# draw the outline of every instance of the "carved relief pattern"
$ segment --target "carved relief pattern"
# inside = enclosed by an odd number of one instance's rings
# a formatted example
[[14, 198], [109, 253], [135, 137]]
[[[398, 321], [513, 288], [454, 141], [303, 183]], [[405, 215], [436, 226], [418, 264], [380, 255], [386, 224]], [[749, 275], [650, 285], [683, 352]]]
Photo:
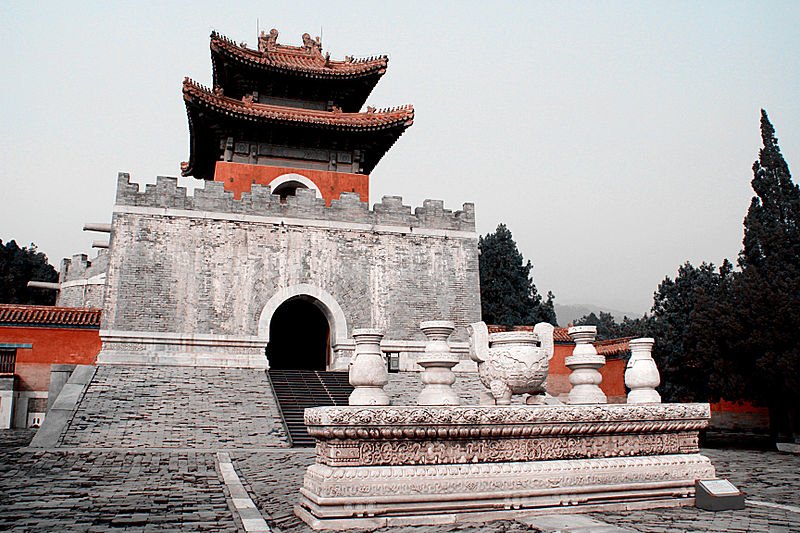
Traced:
[[537, 347], [519, 346], [510, 346], [505, 348], [492, 348], [488, 359], [484, 362], [478, 364], [479, 377], [485, 387], [491, 388], [492, 382], [498, 381], [506, 383], [514, 394], [543, 392], [543, 383], [547, 377], [549, 360], [545, 351]]
[[427, 425], [444, 426], [448, 425], [539, 424], [577, 422], [589, 425], [599, 422], [667, 422], [697, 420], [707, 422], [710, 416], [709, 404], [642, 404], [638, 405], [614, 404], [567, 406], [514, 406], [496, 407], [492, 406], [434, 407], [401, 406], [388, 408], [330, 407], [313, 408], [305, 410], [305, 424], [311, 426], [414, 426]]
[[687, 420], [685, 421], [644, 422], [614, 422], [606, 423], [522, 425], [500, 424], [492, 426], [455, 426], [400, 426], [390, 427], [368, 426], [330, 427], [308, 426], [309, 434], [319, 440], [342, 440], [373, 439], [378, 440], [417, 439], [465, 439], [488, 438], [513, 439], [537, 436], [572, 436], [628, 433], [632, 434], [659, 433], [689, 431], [697, 431], [707, 426], [707, 420]]
[[[344, 498], [361, 497], [377, 498], [390, 496], [395, 502], [398, 496], [428, 494], [467, 494], [472, 497], [476, 492], [529, 491], [535, 489], [552, 489], [601, 485], [627, 485], [633, 483], [683, 482], [686, 489], [692, 488], [694, 480], [715, 476], [714, 468], [708, 459], [700, 454], [647, 457], [637, 457], [602, 459], [459, 465], [359, 467], [340, 468], [317, 464], [310, 466], [304, 480], [304, 489], [318, 497]], [[674, 487], [682, 483], [670, 483]]]
[[692, 453], [699, 451], [697, 433], [680, 433], [631, 435], [626, 434], [555, 438], [502, 439], [498, 440], [476, 439], [465, 441], [355, 441], [319, 442], [317, 446], [317, 462], [333, 466], [422, 465], [455, 464], [470, 464], [480, 462], [502, 462], [573, 459]]

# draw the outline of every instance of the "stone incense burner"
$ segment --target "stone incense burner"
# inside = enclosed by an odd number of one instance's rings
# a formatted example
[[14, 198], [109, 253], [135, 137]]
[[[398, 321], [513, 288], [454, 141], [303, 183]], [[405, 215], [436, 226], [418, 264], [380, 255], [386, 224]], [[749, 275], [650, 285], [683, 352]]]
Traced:
[[489, 403], [499, 405], [509, 405], [513, 394], [529, 394], [526, 402], [530, 404], [544, 403], [544, 383], [548, 376], [549, 362], [553, 354], [553, 326], [545, 323], [536, 324], [534, 332], [524, 331], [503, 332], [490, 334], [484, 321], [468, 325], [470, 336], [470, 352], [472, 359], [478, 363], [478, 374], [483, 385], [488, 388], [491, 396]]

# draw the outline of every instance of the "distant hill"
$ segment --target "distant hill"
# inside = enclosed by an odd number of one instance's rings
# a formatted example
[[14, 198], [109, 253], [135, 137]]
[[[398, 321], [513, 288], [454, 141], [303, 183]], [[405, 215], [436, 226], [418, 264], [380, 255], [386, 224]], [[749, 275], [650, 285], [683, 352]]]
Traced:
[[565, 327], [570, 323], [580, 318], [593, 312], [598, 316], [600, 312], [604, 312], [612, 314], [617, 322], [621, 321], [625, 316], [632, 318], [639, 318], [644, 313], [638, 313], [621, 311], [588, 304], [561, 305], [557, 303], [554, 305], [559, 326]]

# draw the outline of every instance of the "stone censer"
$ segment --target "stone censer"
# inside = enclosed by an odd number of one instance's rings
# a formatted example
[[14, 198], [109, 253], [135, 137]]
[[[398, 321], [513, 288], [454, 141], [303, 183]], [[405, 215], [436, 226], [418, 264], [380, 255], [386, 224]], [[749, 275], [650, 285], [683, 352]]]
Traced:
[[[541, 513], [582, 512], [693, 505], [695, 480], [714, 478], [715, 472], [710, 460], [698, 452], [698, 433], [709, 424], [709, 404], [664, 404], [660, 403], [524, 405], [506, 403], [511, 394], [528, 394], [538, 403], [547, 371], [546, 363], [553, 354], [547, 340], [548, 328], [552, 340], [552, 326], [538, 325], [537, 339], [523, 340], [524, 349], [508, 351], [508, 342], [491, 346], [483, 323], [470, 325], [472, 355], [485, 365], [502, 351], [511, 352], [511, 361], [493, 365], [492, 371], [480, 374], [482, 383], [487, 383], [494, 405], [454, 405], [448, 391], [442, 391], [442, 405], [432, 405], [429, 388], [423, 405], [355, 405], [306, 409], [305, 422], [316, 441], [316, 462], [307, 469], [296, 514], [315, 529], [375, 528], [390, 525], [412, 525], [481, 522]], [[442, 345], [441, 323], [437, 323], [435, 345], [423, 355], [427, 370], [452, 366], [452, 356]], [[424, 382], [449, 387], [450, 379], [422, 378]], [[359, 365], [358, 344], [352, 366]], [[443, 364], [437, 364], [435, 354], [440, 354]]]

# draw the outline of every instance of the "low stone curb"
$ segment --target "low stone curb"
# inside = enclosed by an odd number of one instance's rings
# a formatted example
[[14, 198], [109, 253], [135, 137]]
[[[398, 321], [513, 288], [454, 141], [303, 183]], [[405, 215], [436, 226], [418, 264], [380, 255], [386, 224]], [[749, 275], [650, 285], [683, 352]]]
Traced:
[[218, 452], [217, 457], [219, 468], [225, 484], [229, 491], [231, 500], [234, 508], [240, 519], [244, 528], [247, 533], [269, 533], [271, 530], [243, 485], [239, 477], [234, 468], [229, 454], [225, 452]]

